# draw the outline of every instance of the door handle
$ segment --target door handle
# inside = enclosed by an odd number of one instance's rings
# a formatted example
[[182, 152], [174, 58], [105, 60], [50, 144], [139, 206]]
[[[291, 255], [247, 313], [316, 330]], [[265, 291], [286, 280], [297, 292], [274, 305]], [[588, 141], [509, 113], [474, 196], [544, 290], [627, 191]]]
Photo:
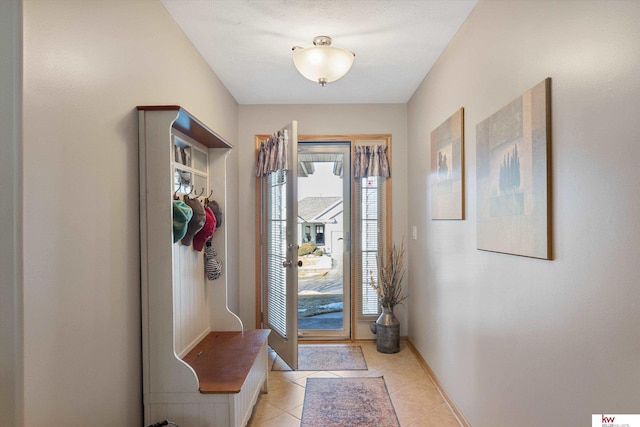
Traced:
[[[289, 267], [291, 267], [293, 264], [291, 260], [285, 260], [287, 261], [283, 261], [282, 265], [284, 268]], [[300, 268], [303, 264], [303, 263], [300, 259], [297, 263], [297, 264]]]

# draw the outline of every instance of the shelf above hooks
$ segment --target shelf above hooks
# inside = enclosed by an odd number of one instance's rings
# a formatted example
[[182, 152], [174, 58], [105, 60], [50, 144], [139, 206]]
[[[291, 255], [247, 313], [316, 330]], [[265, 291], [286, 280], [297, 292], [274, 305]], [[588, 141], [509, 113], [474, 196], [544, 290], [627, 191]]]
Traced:
[[202, 123], [196, 118], [183, 108], [177, 105], [165, 105], [161, 106], [138, 106], [136, 110], [143, 111], [169, 111], [174, 110], [178, 112], [178, 116], [173, 123], [172, 127], [198, 141], [209, 148], [233, 148], [232, 144]]

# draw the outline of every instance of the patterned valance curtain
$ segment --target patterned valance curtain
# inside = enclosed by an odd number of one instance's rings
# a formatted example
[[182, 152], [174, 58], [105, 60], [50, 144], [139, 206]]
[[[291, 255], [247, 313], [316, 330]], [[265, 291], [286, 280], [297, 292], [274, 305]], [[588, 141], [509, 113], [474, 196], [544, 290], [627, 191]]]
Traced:
[[387, 154], [387, 147], [383, 145], [360, 145], [355, 147], [355, 155], [353, 167], [355, 178], [361, 177], [378, 176], [387, 178], [390, 177], [390, 169]]
[[288, 170], [287, 148], [288, 142], [288, 133], [286, 129], [275, 132], [275, 133], [266, 140], [261, 142], [258, 154], [255, 175], [258, 177], [266, 176], [275, 171], [280, 170]]

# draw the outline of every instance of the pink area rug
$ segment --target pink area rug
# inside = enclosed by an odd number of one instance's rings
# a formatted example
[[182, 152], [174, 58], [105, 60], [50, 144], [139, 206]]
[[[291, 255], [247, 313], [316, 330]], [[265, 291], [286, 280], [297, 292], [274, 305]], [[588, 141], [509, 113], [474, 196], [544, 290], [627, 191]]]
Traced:
[[319, 426], [328, 427], [361, 427], [365, 426], [386, 427], [399, 427], [400, 425], [387, 390], [383, 377], [362, 377], [358, 378], [307, 378], [303, 409], [300, 427], [315, 427]]

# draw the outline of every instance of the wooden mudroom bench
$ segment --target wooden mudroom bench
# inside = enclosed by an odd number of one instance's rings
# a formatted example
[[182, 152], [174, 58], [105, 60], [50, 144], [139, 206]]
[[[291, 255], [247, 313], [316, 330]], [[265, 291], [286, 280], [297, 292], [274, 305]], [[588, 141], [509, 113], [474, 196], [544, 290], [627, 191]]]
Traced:
[[[228, 277], [226, 269], [213, 281], [205, 275], [205, 260], [202, 252], [173, 239], [175, 228], [173, 209], [175, 198], [197, 198], [206, 194], [217, 202], [221, 210], [226, 208], [227, 178], [227, 159], [232, 145], [178, 105], [139, 106], [140, 219], [143, 397], [145, 426], [172, 419], [179, 427], [246, 427], [260, 392], [267, 392], [268, 364], [267, 338], [270, 330], [245, 330], [241, 319], [229, 309], [229, 288], [237, 289], [238, 283]], [[216, 259], [226, 266], [229, 252], [226, 228], [236, 226], [228, 216], [221, 229], [217, 228], [210, 241], [217, 253]]]
[[270, 330], [247, 330], [245, 331], [217, 331], [211, 332], [184, 357], [183, 361], [192, 367], [196, 373], [199, 383], [199, 392], [204, 393], [236, 394], [240, 392], [251, 369], [265, 347]]

